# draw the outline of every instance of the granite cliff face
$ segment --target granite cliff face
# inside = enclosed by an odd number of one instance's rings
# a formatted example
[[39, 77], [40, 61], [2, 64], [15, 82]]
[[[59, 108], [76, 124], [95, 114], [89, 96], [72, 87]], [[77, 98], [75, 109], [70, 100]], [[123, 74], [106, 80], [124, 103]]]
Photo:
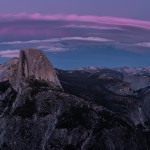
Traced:
[[19, 61], [17, 74], [20, 78], [24, 77], [26, 78], [33, 77], [38, 80], [43, 80], [54, 83], [55, 84], [59, 86], [60, 86], [60, 84], [55, 71], [52, 65], [48, 59], [44, 55], [41, 51], [34, 49], [32, 49], [30, 50], [21, 51], [20, 53], [20, 56]]
[[[114, 89], [112, 90], [107, 89], [108, 84], [115, 86], [115, 84], [124, 85], [118, 80], [110, 79], [109, 81], [95, 76], [88, 75], [88, 80], [85, 74], [81, 74], [77, 77], [73, 74], [69, 74], [59, 71], [59, 77], [63, 86], [61, 86], [56, 73], [51, 64], [41, 51], [31, 49], [27, 50], [21, 51], [19, 59], [15, 58], [0, 66], [0, 149], [5, 150], [48, 150], [46, 149], [55, 150], [135, 150], [149, 150], [149, 136], [148, 128], [144, 129], [145, 121], [144, 119], [144, 123], [139, 119], [142, 115], [142, 111], [145, 104], [149, 106], [147, 94], [149, 89], [144, 89], [138, 93], [144, 95], [144, 105], [141, 105], [140, 101], [137, 101], [137, 97], [131, 97], [131, 95], [127, 96], [126, 91], [122, 97], [120, 93], [113, 93]], [[140, 106], [140, 117], [139, 116], [139, 112], [135, 113]], [[134, 111], [132, 117], [129, 117], [131, 113], [130, 111]], [[148, 116], [148, 111], [145, 112]]]
[[10, 74], [10, 69], [12, 66], [16, 66], [18, 63], [19, 59], [18, 58], [14, 58], [9, 61], [1, 65], [0, 66], [0, 82], [4, 82], [9, 80]]
[[20, 93], [28, 86], [27, 83], [28, 83], [27, 80], [31, 78], [32, 78], [36, 80], [42, 80], [50, 84], [59, 88], [61, 88], [58, 78], [54, 69], [53, 68], [53, 67], [49, 60], [44, 55], [40, 50], [32, 49], [28, 49], [30, 50], [21, 50], [19, 59], [17, 58], [15, 58], [1, 66], [0, 71], [0, 81], [8, 81], [15, 90]]

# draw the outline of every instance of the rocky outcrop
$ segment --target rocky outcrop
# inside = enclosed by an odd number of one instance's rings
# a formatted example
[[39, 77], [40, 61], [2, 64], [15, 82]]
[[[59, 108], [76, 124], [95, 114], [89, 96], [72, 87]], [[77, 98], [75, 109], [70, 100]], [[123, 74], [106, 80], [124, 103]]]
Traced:
[[1, 65], [0, 66], [0, 82], [4, 82], [9, 80], [10, 76], [10, 68], [14, 66], [17, 66], [19, 59], [17, 58], [12, 58], [11, 60]]
[[48, 83], [54, 87], [54, 86], [60, 88], [61, 88], [57, 75], [51, 63], [48, 59], [43, 53], [42, 51], [34, 49], [31, 49], [27, 50], [21, 50], [19, 59], [17, 58], [15, 58], [1, 66], [0, 71], [0, 81], [6, 81], [8, 80], [12, 87], [17, 91], [19, 91], [19, 93], [28, 86], [27, 84], [28, 82], [26, 81], [30, 78], [32, 78], [35, 80], [39, 80], [44, 81]]
[[54, 83], [59, 86], [60, 86], [60, 84], [55, 71], [52, 65], [48, 59], [48, 58], [44, 56], [43, 52], [35, 49], [31, 49], [29, 50], [25, 50], [20, 52], [20, 55], [18, 67], [18, 76], [21, 77], [29, 78], [30, 77], [34, 77], [35, 79], [49, 81]]

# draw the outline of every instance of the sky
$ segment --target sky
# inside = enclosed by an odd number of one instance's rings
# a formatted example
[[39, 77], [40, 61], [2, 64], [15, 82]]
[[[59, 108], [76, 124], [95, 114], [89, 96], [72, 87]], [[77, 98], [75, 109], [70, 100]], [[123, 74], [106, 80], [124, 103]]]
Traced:
[[11, 58], [19, 56], [20, 49], [36, 48], [42, 50], [51, 61], [55, 67], [62, 69], [70, 69], [91, 66], [119, 67], [120, 66], [150, 66], [150, 8], [149, 10], [150, 0], [71, 0], [28, 0], [24, 1], [16, 0], [1, 0], [0, 3], [0, 63], [4, 63]]

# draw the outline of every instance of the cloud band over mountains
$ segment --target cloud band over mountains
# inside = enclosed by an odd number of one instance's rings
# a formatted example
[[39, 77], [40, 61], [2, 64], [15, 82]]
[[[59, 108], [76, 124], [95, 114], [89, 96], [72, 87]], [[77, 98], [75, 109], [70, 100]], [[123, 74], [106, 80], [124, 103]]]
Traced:
[[99, 24], [116, 25], [139, 27], [139, 28], [150, 29], [150, 22], [148, 21], [144, 21], [131, 19], [123, 18], [107, 17], [91, 16], [85, 15], [87, 16], [70, 15], [43, 15], [38, 13], [32, 14], [22, 13], [20, 14], [4, 14], [0, 15], [0, 19], [6, 21], [10, 22], [9, 21], [25, 20], [40, 21], [38, 20], [45, 21], [64, 21], [69, 22], [73, 21], [82, 22], [96, 23]]
[[[72, 49], [85, 46], [100, 46], [107, 43], [114, 46], [119, 47], [124, 50], [132, 50], [135, 52], [136, 47], [138, 52], [141, 47], [141, 50], [150, 48], [150, 21], [143, 21], [130, 19], [109, 17], [89, 16], [67, 15], [43, 15], [38, 13], [34, 14], [20, 13], [22, 14], [1, 14], [0, 17], [0, 57], [7, 57], [16, 56], [20, 48], [27, 47], [31, 47], [40, 48], [43, 50], [51, 52], [63, 52]], [[11, 49], [15, 51], [13, 53]]]

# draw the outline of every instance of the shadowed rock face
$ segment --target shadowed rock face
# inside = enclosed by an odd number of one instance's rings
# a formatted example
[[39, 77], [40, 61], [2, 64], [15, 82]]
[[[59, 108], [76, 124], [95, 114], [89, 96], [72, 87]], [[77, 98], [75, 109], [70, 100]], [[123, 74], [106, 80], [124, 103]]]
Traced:
[[4, 82], [8, 80], [9, 80], [10, 74], [10, 68], [14, 66], [17, 66], [19, 59], [17, 58], [12, 58], [11, 60], [1, 65], [0, 66], [0, 82]]
[[[32, 49], [30, 50], [21, 51], [19, 59], [16, 58], [5, 64], [0, 66], [0, 149], [5, 150], [79, 150], [148, 150], [150, 145], [148, 145], [150, 136], [149, 132], [144, 133], [142, 129], [136, 126], [131, 119], [123, 116], [122, 113], [116, 113], [113, 109], [109, 110], [97, 103], [93, 104], [92, 102], [86, 101], [76, 96], [66, 93], [68, 90], [64, 92], [62, 89], [54, 69], [51, 64], [41, 51]], [[108, 101], [113, 100], [112, 98], [113, 94], [108, 91], [106, 92]], [[115, 107], [117, 101], [111, 101], [110, 106]], [[118, 97], [114, 97], [114, 99], [118, 98], [121, 105], [123, 105], [121, 102], [128, 99], [121, 99]], [[84, 80], [82, 78], [79, 85], [85, 86]], [[88, 94], [91, 95], [89, 88], [93, 88], [90, 83], [88, 86]], [[101, 99], [105, 93], [101, 93], [98, 98]], [[76, 90], [76, 88], [82, 92], [82, 88], [77, 87], [74, 83]], [[71, 86], [67, 85], [67, 87], [74, 89], [70, 81]], [[98, 83], [93, 80], [91, 80], [87, 79], [93, 83]], [[84, 89], [85, 95], [87, 94], [85, 87]], [[116, 81], [112, 84], [119, 84]], [[147, 105], [148, 98], [145, 102]], [[130, 98], [129, 102], [133, 100]], [[119, 108], [123, 110], [123, 107]]]

